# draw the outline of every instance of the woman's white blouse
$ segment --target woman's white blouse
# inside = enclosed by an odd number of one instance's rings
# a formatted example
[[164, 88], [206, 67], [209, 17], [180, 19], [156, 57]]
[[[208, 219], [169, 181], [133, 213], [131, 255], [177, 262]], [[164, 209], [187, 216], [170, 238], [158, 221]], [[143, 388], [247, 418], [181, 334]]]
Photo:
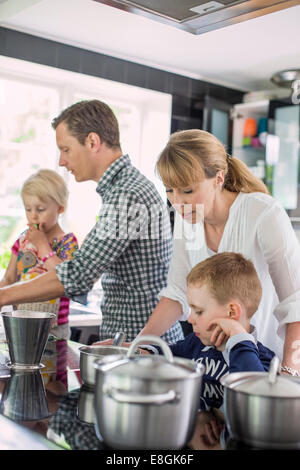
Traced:
[[[288, 216], [278, 201], [266, 194], [257, 192], [255, 193], [239, 193], [230, 209], [229, 215], [219, 247], [218, 253], [227, 251], [240, 253], [253, 262], [261, 282], [263, 293], [259, 307], [250, 322], [257, 327], [258, 340], [282, 357], [283, 343], [286, 323], [300, 321], [300, 245], [291, 224]], [[203, 222], [192, 225], [184, 221], [179, 214], [175, 215], [173, 253], [169, 270], [167, 286], [160, 293], [159, 297], [166, 297], [180, 302], [182, 306], [182, 315], [180, 320], [187, 320], [190, 310], [186, 297], [186, 277], [193, 266], [213, 254], [206, 244]]]

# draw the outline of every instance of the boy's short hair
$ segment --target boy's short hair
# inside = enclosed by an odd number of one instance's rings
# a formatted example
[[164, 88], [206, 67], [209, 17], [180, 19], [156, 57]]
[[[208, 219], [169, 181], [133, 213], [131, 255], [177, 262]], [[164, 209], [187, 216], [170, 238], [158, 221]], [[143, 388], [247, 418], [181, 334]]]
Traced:
[[242, 255], [238, 253], [228, 252], [224, 252], [212, 256], [197, 264], [191, 271], [187, 277], [187, 284], [197, 287], [202, 287], [202, 285], [207, 285], [211, 293], [218, 303], [223, 305], [233, 299], [238, 299], [245, 307], [247, 316], [250, 317], [257, 311], [262, 295], [262, 287], [253, 263]]
[[41, 169], [28, 177], [25, 181], [22, 187], [21, 192], [21, 196], [24, 201], [24, 196], [33, 196], [38, 197], [41, 201], [45, 201], [48, 197], [52, 199], [60, 206], [64, 207], [66, 209], [68, 198], [69, 192], [66, 184], [64, 180], [58, 173], [53, 170], [47, 169]]
[[68, 107], [61, 112], [60, 115], [53, 119], [52, 126], [55, 130], [59, 124], [63, 122], [66, 124], [71, 135], [77, 139], [81, 145], [84, 145], [87, 137], [91, 132], [96, 132], [109, 148], [120, 148], [119, 125], [114, 113], [108, 105], [98, 100], [83, 100]]

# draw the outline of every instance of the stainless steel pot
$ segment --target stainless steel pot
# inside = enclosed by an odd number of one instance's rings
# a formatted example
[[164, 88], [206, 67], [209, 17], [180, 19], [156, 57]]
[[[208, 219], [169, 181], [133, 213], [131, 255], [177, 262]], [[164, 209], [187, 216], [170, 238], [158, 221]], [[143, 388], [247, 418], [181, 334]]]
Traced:
[[[93, 363], [96, 370], [95, 400], [96, 428], [97, 435], [102, 437], [107, 445], [116, 449], [182, 449], [190, 439], [194, 430], [198, 411], [204, 366], [189, 360], [181, 358], [174, 358], [170, 349], [166, 343], [158, 337], [152, 336], [143, 336], [134, 341], [128, 351], [126, 358], [104, 363], [100, 361]], [[163, 356], [153, 355], [143, 355], [134, 357], [137, 346], [143, 343], [157, 344], [162, 348]]]
[[[124, 338], [124, 334], [119, 332], [115, 334], [114, 344], [110, 345], [99, 345], [83, 346], [79, 348], [80, 352], [80, 373], [82, 381], [88, 386], [93, 387], [95, 383], [96, 372], [93, 366], [94, 361], [102, 358], [106, 356], [115, 355], [122, 355], [126, 356], [128, 349], [127, 347], [118, 346], [115, 344], [122, 343]], [[136, 350], [136, 354], [140, 354], [140, 352]]]
[[280, 360], [275, 356], [271, 363], [270, 372], [245, 372], [229, 374], [221, 378], [221, 383], [225, 387], [224, 398], [226, 420], [229, 432], [234, 438], [259, 448], [294, 449], [300, 448], [300, 378], [284, 375], [278, 375]]
[[94, 386], [95, 382], [96, 373], [93, 364], [95, 360], [98, 360], [105, 356], [112, 355], [122, 355], [126, 356], [129, 348], [121, 347], [117, 347], [110, 345], [106, 346], [97, 345], [93, 346], [83, 346], [79, 348], [80, 352], [80, 376], [85, 385]]

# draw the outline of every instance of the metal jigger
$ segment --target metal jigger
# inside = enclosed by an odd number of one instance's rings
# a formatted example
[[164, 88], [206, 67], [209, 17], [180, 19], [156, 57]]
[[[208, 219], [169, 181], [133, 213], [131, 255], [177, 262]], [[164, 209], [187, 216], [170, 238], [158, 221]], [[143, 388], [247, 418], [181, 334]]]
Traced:
[[35, 312], [16, 310], [9, 312], [2, 312], [3, 323], [11, 362], [7, 365], [12, 368], [17, 369], [38, 369], [44, 366], [40, 362], [40, 361], [46, 345], [51, 325], [51, 320], [55, 318], [55, 314], [46, 312]]

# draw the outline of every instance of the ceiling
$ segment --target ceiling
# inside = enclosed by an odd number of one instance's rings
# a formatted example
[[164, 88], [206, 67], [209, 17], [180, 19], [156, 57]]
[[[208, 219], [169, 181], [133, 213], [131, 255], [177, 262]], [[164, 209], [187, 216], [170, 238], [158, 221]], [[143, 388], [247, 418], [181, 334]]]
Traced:
[[76, 46], [181, 74], [247, 91], [272, 90], [276, 88], [270, 81], [270, 77], [281, 69], [300, 68], [300, 0], [295, 6], [236, 24], [202, 34], [198, 36], [157, 21], [90, 0], [0, 0], [0, 26], [13, 29]]

